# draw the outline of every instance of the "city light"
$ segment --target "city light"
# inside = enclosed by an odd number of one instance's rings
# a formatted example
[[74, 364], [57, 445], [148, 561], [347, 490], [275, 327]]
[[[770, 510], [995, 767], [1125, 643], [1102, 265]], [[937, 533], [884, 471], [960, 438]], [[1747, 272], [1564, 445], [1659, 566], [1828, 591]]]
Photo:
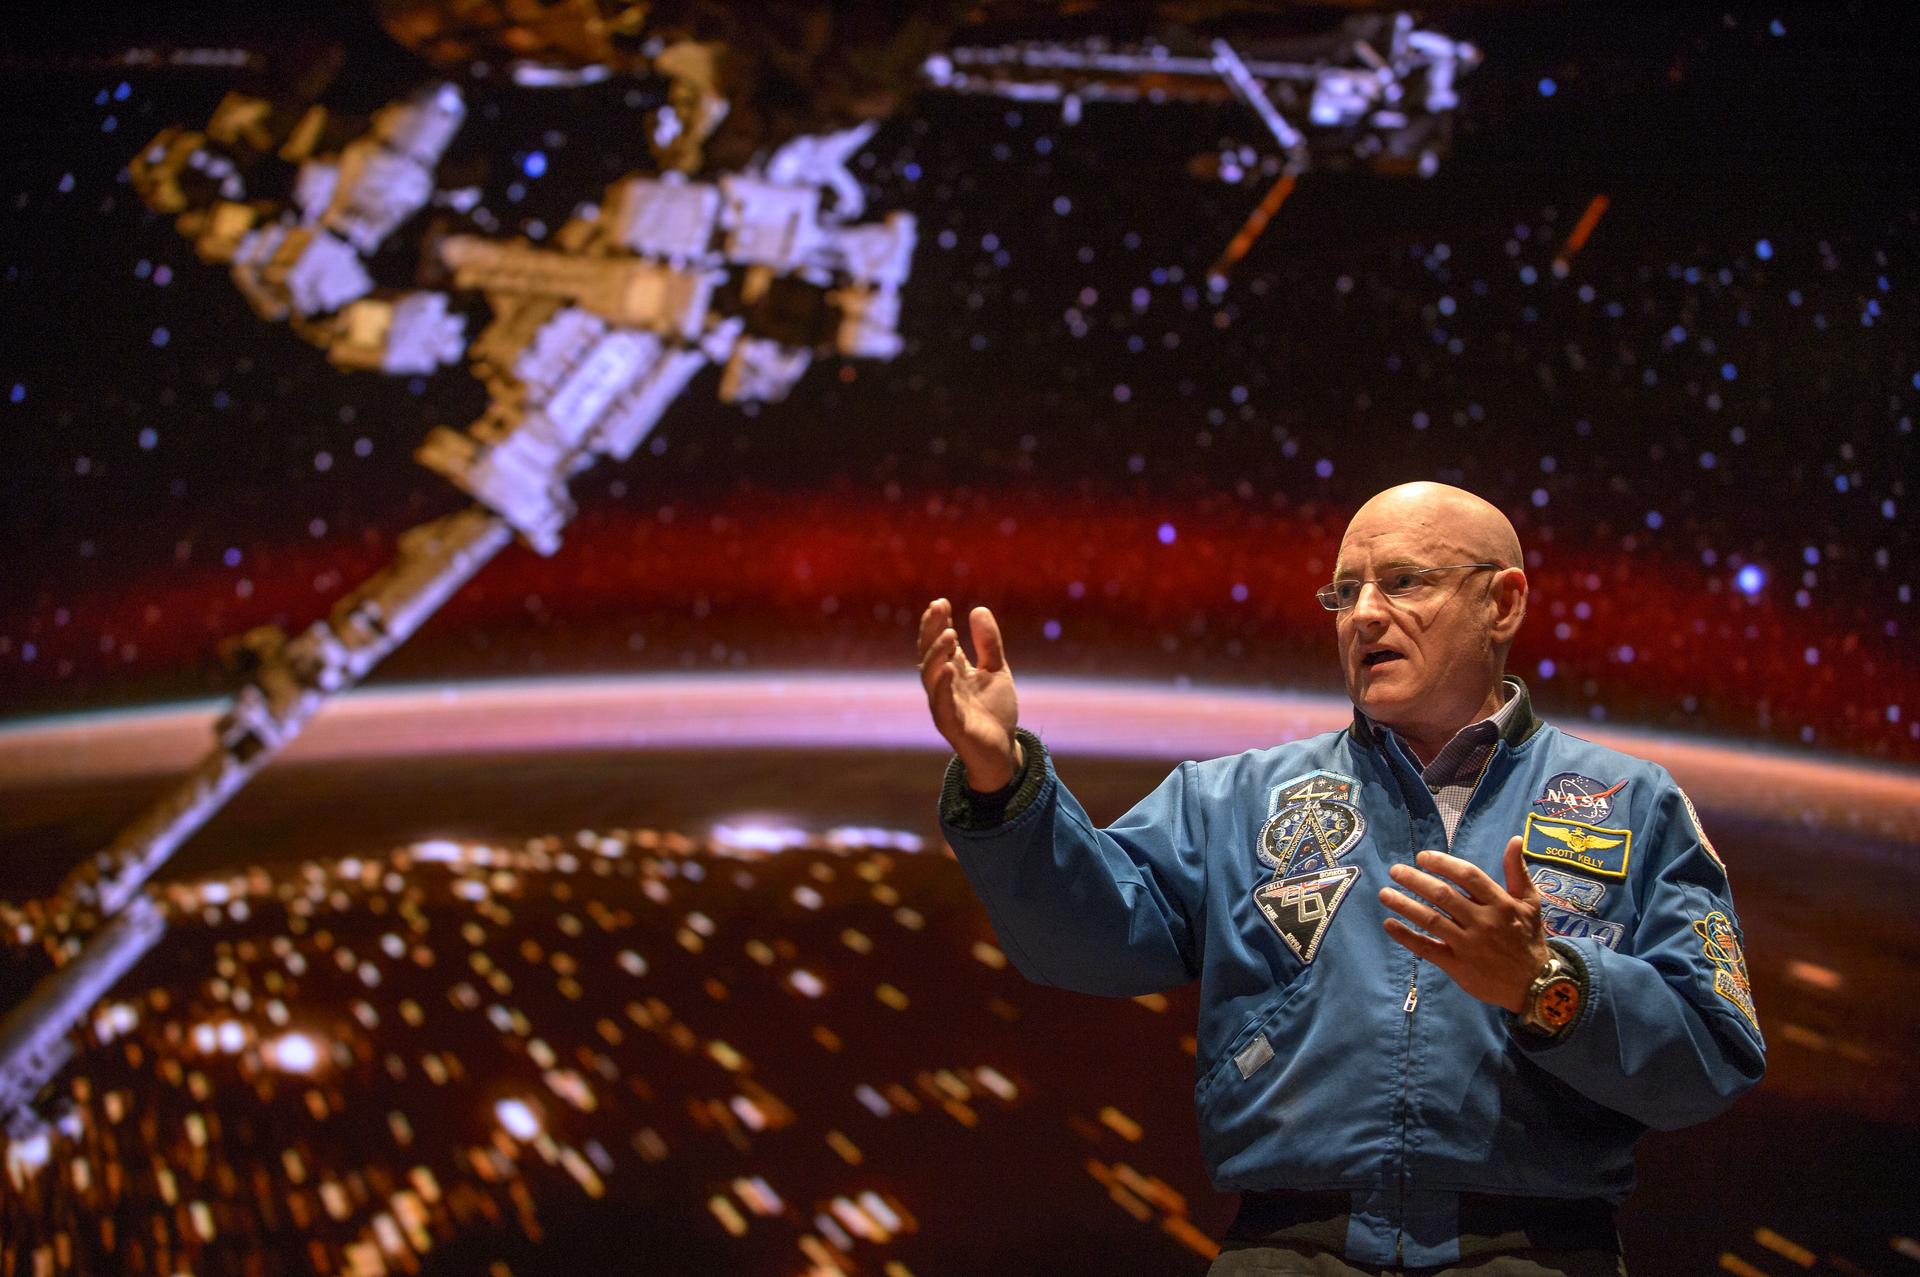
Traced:
[[541, 1133], [542, 1126], [533, 1109], [524, 1101], [517, 1099], [502, 1099], [495, 1104], [495, 1116], [509, 1135], [521, 1141], [531, 1141]]
[[814, 837], [804, 829], [749, 819], [741, 819], [730, 823], [717, 824], [711, 832], [712, 841], [719, 849], [740, 852], [776, 853], [807, 845]]
[[272, 1066], [286, 1072], [297, 1073], [311, 1073], [320, 1063], [320, 1051], [314, 1040], [304, 1033], [286, 1033], [263, 1046], [263, 1055]]

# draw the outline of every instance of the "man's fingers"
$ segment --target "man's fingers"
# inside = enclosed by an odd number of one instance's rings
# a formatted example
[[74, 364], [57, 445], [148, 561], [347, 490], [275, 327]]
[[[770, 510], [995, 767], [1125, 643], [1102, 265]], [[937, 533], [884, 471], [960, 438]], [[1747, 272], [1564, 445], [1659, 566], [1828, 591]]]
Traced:
[[957, 673], [949, 660], [931, 661], [922, 671], [923, 684], [928, 694], [930, 704], [938, 721], [944, 713], [950, 712], [953, 704], [952, 682]]
[[930, 602], [920, 618], [917, 647], [920, 660], [924, 661], [928, 649], [950, 623], [951, 605], [945, 598], [936, 598]]
[[1428, 904], [1390, 888], [1382, 888], [1378, 895], [1383, 905], [1408, 919], [1426, 932], [1441, 937], [1458, 936], [1462, 931], [1460, 924], [1448, 914]]
[[1518, 899], [1526, 900], [1538, 895], [1537, 889], [1524, 865], [1522, 837], [1515, 836], [1510, 838], [1504, 853], [1503, 864], [1508, 893]]
[[1449, 947], [1412, 929], [1396, 918], [1388, 918], [1382, 924], [1389, 937], [1418, 957], [1439, 965], [1453, 956]]
[[932, 677], [940, 669], [953, 669], [953, 653], [957, 646], [957, 636], [950, 628], [941, 632], [921, 654], [920, 670], [924, 685], [931, 691], [933, 686]]
[[951, 629], [947, 632], [953, 636], [953, 643], [950, 658], [957, 672], [963, 675], [969, 675], [974, 672], [974, 666], [963, 645], [959, 643], [957, 633]]
[[1005, 668], [1006, 662], [1003, 640], [997, 622], [988, 607], [980, 606], [973, 609], [970, 615], [971, 631], [980, 669], [991, 672]]
[[1451, 916], [1462, 915], [1475, 906], [1475, 902], [1447, 881], [1404, 865], [1393, 865], [1388, 872], [1394, 882], [1426, 903]]
[[1446, 880], [1463, 894], [1478, 903], [1488, 903], [1496, 898], [1499, 888], [1489, 876], [1477, 866], [1459, 857], [1436, 851], [1421, 851], [1416, 857], [1416, 863], [1423, 869]]

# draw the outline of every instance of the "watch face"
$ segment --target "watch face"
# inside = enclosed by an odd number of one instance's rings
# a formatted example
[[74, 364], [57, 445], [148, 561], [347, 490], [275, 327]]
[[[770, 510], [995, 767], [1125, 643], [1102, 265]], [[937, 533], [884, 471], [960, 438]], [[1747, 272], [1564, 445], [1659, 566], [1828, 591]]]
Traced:
[[1534, 1019], [1549, 1030], [1558, 1030], [1569, 1024], [1577, 1017], [1580, 1007], [1579, 983], [1570, 977], [1562, 976], [1549, 981], [1540, 991], [1535, 1001]]

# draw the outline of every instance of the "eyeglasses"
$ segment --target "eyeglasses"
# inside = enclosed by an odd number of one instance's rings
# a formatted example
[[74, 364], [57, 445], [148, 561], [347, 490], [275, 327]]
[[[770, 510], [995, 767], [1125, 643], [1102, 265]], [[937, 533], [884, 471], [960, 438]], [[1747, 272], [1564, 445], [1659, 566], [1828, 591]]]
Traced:
[[1338, 612], [1352, 608], [1357, 602], [1364, 586], [1370, 581], [1378, 586], [1383, 594], [1395, 598], [1406, 598], [1420, 595], [1432, 585], [1435, 574], [1459, 570], [1503, 570], [1503, 564], [1480, 562], [1419, 568], [1405, 567], [1397, 569], [1380, 578], [1337, 580], [1319, 589], [1316, 596], [1321, 605], [1329, 611]]

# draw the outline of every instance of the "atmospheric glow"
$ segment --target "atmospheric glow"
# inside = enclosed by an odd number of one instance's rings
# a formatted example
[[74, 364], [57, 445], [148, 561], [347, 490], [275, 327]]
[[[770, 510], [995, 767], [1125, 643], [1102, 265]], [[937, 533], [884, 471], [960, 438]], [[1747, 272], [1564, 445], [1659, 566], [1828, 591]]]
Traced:
[[[924, 693], [910, 671], [902, 676], [789, 673], [757, 675], [597, 677], [405, 686], [356, 693], [332, 703], [285, 756], [288, 763], [592, 749], [635, 751], [678, 748], [898, 749], [922, 751], [936, 770], [947, 751], [927, 719]], [[1206, 686], [1024, 676], [1020, 682], [1022, 718], [1060, 755], [1169, 760], [1212, 758], [1344, 727], [1353, 712], [1342, 696]], [[1582, 736], [1667, 765], [1699, 800], [1731, 804], [1756, 817], [1800, 820], [1809, 803], [1835, 821], [1861, 821], [1879, 835], [1920, 842], [1920, 778], [1873, 764], [1742, 742], [1628, 728], [1591, 726]], [[0, 785], [110, 779], [187, 767], [204, 752], [206, 724], [217, 705], [191, 702], [157, 709], [51, 717], [0, 729]], [[485, 900], [488, 885], [468, 878], [452, 888], [463, 900]], [[488, 864], [494, 850], [471, 843], [460, 858]], [[762, 815], [755, 820], [784, 828], [789, 818]], [[746, 813], [722, 819], [740, 825]]]

